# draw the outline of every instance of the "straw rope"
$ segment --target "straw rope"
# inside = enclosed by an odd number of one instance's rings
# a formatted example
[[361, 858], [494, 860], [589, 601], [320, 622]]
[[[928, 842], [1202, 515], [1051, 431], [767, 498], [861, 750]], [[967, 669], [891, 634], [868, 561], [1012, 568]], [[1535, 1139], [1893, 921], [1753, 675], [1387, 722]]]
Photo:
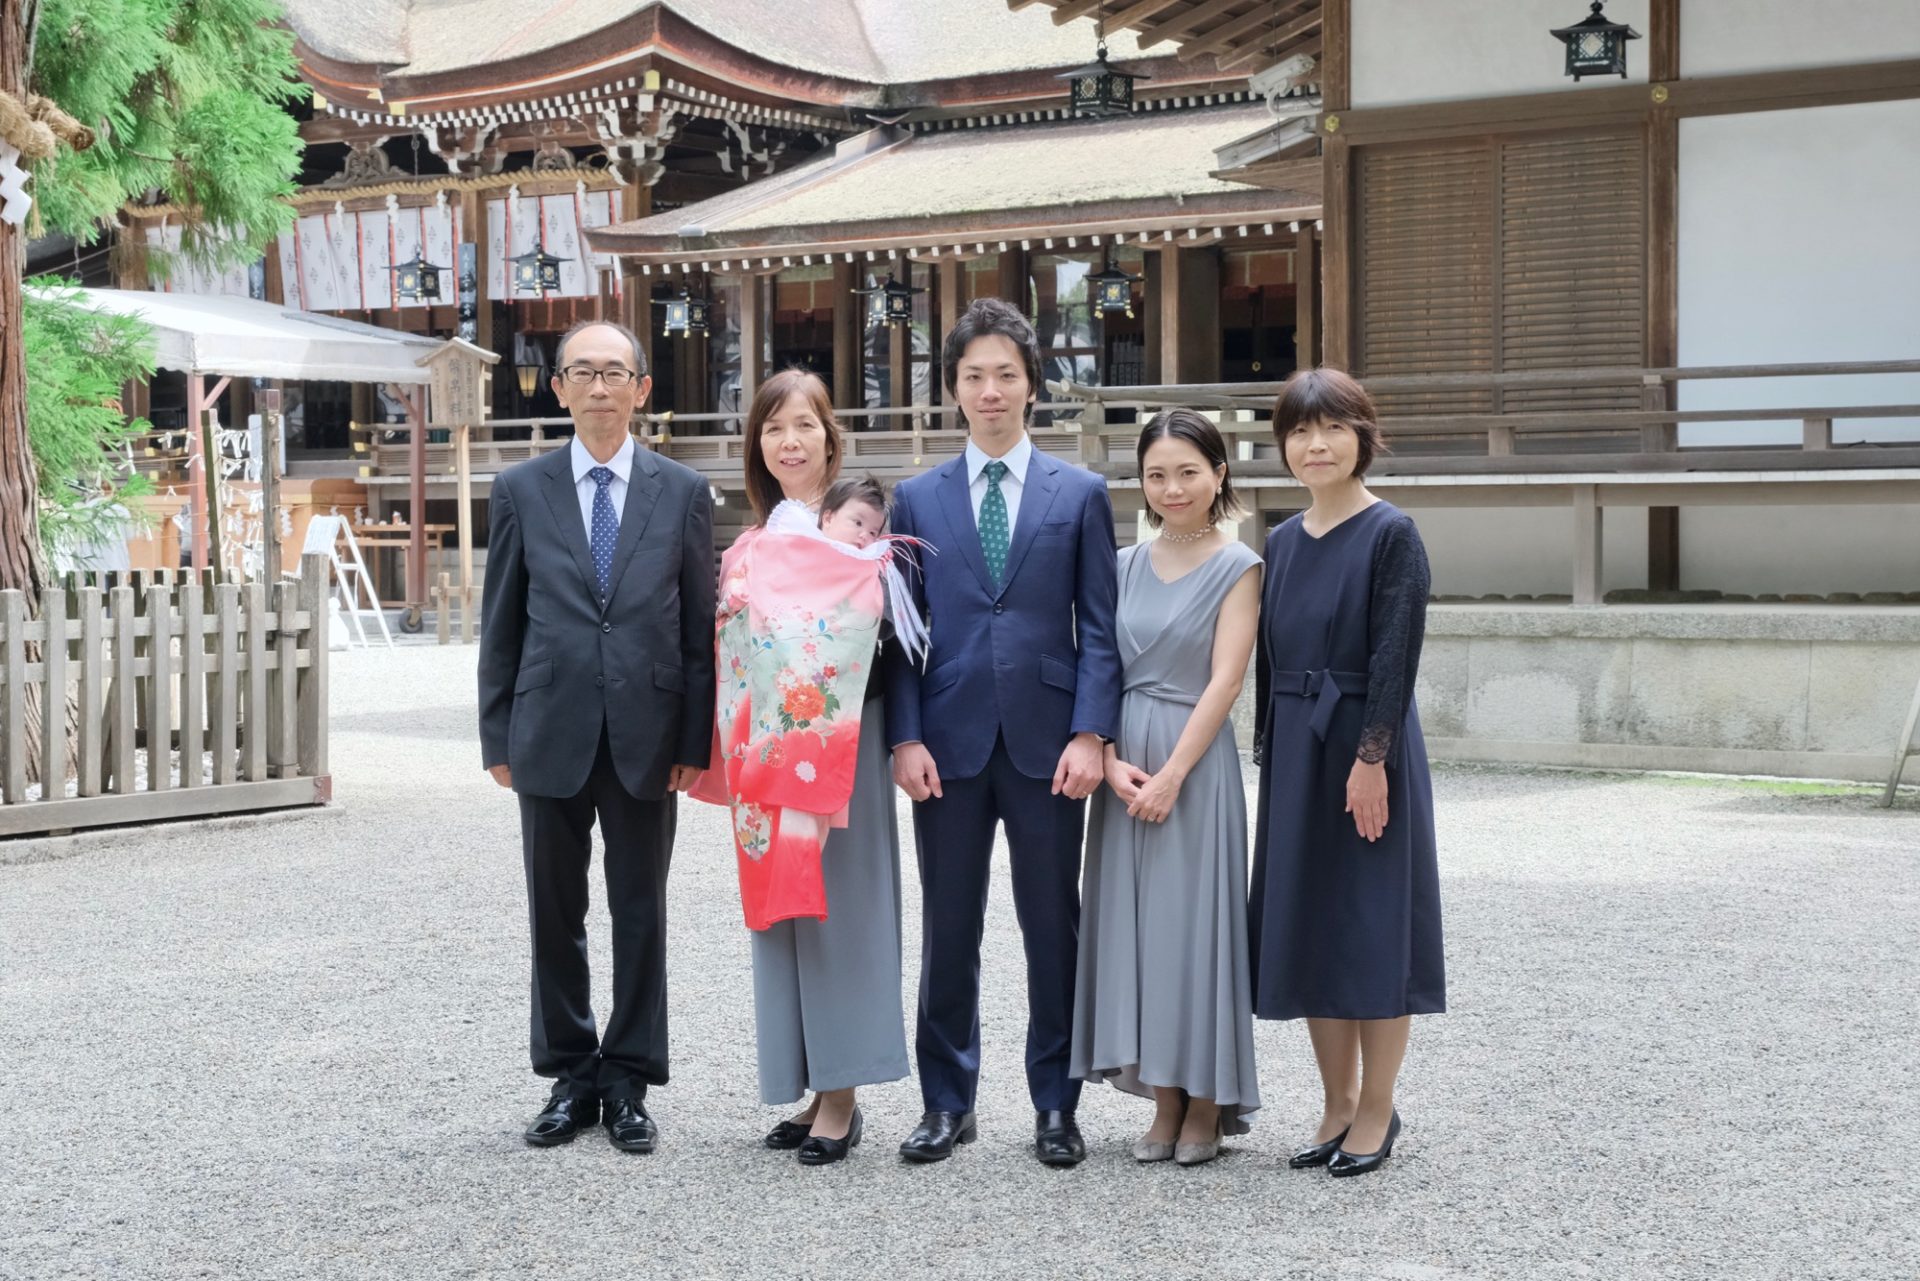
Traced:
[[75, 150], [84, 150], [93, 145], [95, 138], [94, 132], [57, 107], [51, 100], [36, 94], [29, 94], [25, 102], [5, 91], [0, 91], [0, 138], [15, 148], [25, 160], [34, 161], [47, 159], [54, 154], [60, 142]]

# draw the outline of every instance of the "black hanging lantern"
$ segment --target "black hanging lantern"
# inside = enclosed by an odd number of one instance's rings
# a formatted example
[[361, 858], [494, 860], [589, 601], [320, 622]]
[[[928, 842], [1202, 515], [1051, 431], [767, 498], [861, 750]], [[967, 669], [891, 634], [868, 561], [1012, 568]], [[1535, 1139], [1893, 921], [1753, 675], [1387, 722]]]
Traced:
[[441, 292], [443, 267], [429, 263], [421, 252], [412, 259], [392, 267], [395, 277], [395, 291], [400, 300], [413, 302], [437, 300]]
[[543, 247], [537, 247], [512, 259], [515, 292], [542, 295], [559, 290], [561, 286], [560, 267], [566, 260], [547, 253]]
[[1058, 76], [1070, 83], [1070, 111], [1074, 117], [1111, 117], [1131, 114], [1134, 103], [1134, 81], [1149, 78], [1141, 73], [1118, 70], [1109, 64], [1107, 47], [1103, 38], [1098, 43], [1096, 61]]
[[693, 296], [683, 287], [676, 298], [655, 300], [653, 305], [665, 308], [663, 331], [666, 336], [684, 337], [708, 334], [711, 303], [706, 299]]
[[890, 271], [883, 283], [866, 289], [856, 289], [852, 293], [870, 297], [868, 320], [870, 327], [877, 324], [910, 324], [913, 318], [913, 296], [927, 291], [923, 288], [900, 282]]
[[1102, 271], [1088, 275], [1087, 280], [1095, 308], [1102, 314], [1124, 313], [1132, 319], [1132, 286], [1142, 281], [1144, 277], [1132, 275], [1115, 267], [1109, 257]]
[[1630, 26], [1608, 21], [1602, 14], [1604, 0], [1593, 0], [1590, 15], [1580, 22], [1567, 27], [1552, 29], [1551, 33], [1566, 45], [1566, 74], [1577, 81], [1588, 75], [1617, 75], [1624, 79], [1627, 75], [1626, 41], [1641, 38]]

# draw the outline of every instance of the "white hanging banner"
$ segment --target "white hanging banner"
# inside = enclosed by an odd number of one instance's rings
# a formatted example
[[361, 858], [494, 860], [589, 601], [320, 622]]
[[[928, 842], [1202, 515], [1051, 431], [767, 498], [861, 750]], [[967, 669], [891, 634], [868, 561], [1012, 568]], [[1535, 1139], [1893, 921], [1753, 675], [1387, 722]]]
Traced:
[[[149, 286], [157, 291], [207, 296], [250, 297], [248, 268], [244, 263], [219, 270], [209, 270], [198, 264], [183, 260], [175, 260], [171, 274], [150, 273]], [[149, 246], [177, 253], [182, 239], [182, 229], [177, 225], [164, 222], [146, 227], [145, 238]]]

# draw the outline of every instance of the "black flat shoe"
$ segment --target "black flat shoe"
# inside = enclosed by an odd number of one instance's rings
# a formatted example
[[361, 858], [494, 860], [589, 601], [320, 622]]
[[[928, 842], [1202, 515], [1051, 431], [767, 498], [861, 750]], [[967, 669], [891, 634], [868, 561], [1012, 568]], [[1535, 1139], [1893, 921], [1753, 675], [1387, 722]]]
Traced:
[[599, 1100], [592, 1098], [553, 1096], [524, 1132], [524, 1139], [530, 1146], [556, 1146], [570, 1142], [584, 1129], [597, 1123], [600, 1113]]
[[777, 1150], [791, 1150], [799, 1148], [809, 1136], [811, 1121], [782, 1120], [764, 1136], [763, 1143], [766, 1148]]
[[1036, 1137], [1034, 1146], [1037, 1159], [1043, 1164], [1056, 1167], [1069, 1167], [1079, 1164], [1086, 1156], [1085, 1145], [1073, 1113], [1066, 1111], [1044, 1111], [1036, 1113]]
[[1396, 1109], [1392, 1114], [1385, 1139], [1380, 1149], [1373, 1153], [1356, 1155], [1349, 1153], [1343, 1149], [1336, 1152], [1327, 1166], [1332, 1177], [1352, 1177], [1370, 1173], [1378, 1169], [1390, 1155], [1401, 1128], [1401, 1122]]
[[1339, 1134], [1323, 1143], [1313, 1145], [1298, 1151], [1290, 1157], [1288, 1163], [1290, 1168], [1301, 1169], [1327, 1165], [1338, 1150], [1348, 1133], [1348, 1129], [1343, 1129]]
[[643, 1102], [638, 1099], [608, 1100], [604, 1107], [604, 1122], [611, 1145], [622, 1151], [646, 1154], [654, 1151], [658, 1133], [656, 1124], [647, 1113]]
[[857, 1105], [853, 1111], [847, 1134], [838, 1139], [809, 1135], [798, 1149], [797, 1160], [802, 1165], [815, 1166], [831, 1164], [845, 1159], [851, 1149], [860, 1143], [863, 1129], [863, 1116]]
[[900, 1155], [910, 1162], [925, 1163], [941, 1161], [950, 1156], [956, 1144], [972, 1143], [977, 1136], [975, 1114], [971, 1111], [962, 1113], [938, 1111], [928, 1111], [900, 1147]]

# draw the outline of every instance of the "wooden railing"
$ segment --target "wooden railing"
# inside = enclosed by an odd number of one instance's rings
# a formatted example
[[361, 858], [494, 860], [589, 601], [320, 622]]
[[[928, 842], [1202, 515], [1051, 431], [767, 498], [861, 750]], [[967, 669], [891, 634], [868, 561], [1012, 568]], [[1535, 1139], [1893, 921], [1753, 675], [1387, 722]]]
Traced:
[[[20, 591], [0, 591], [0, 835], [62, 832], [87, 827], [327, 803], [330, 798], [327, 723], [328, 560], [309, 555], [297, 579], [243, 585], [177, 573], [88, 576], [87, 584], [61, 584], [42, 593], [36, 615]], [[29, 732], [29, 702], [40, 710], [38, 742]]]

